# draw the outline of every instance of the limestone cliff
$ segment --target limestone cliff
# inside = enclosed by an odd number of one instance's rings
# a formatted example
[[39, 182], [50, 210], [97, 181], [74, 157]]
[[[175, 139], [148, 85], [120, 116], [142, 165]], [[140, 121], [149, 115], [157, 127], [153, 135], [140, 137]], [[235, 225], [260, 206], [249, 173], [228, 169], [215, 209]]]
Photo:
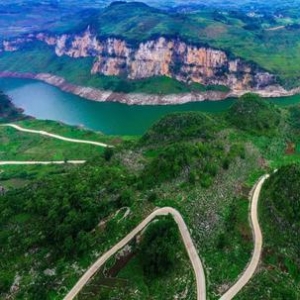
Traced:
[[66, 34], [60, 35], [53, 35], [45, 33], [40, 33], [11, 41], [4, 41], [0, 49], [0, 51], [15, 51], [21, 48], [27, 43], [37, 40], [46, 43], [53, 48], [57, 56], [61, 56], [66, 55], [74, 58], [87, 57], [94, 57], [95, 61], [90, 71], [93, 74], [98, 74], [122, 76], [132, 79], [138, 79], [156, 76], [169, 76], [185, 82], [196, 82], [204, 84], [214, 84], [225, 85], [229, 87], [233, 90], [245, 90], [253, 88], [262, 88], [270, 85], [274, 83], [274, 77], [270, 74], [261, 70], [255, 65], [245, 62], [238, 58], [231, 59], [224, 51], [202, 46], [192, 45], [178, 39], [161, 37], [136, 45], [131, 45], [126, 41], [114, 37], [102, 39], [92, 34], [89, 28], [81, 34], [71, 35]]

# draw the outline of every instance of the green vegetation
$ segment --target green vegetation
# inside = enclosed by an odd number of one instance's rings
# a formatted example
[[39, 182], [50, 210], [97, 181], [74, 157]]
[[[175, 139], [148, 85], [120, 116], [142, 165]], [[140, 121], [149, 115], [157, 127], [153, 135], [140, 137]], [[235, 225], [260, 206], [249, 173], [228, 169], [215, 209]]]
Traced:
[[4, 187], [7, 191], [8, 190], [19, 188], [25, 186], [31, 182], [38, 179], [41, 180], [46, 177], [56, 176], [60, 174], [64, 174], [68, 173], [72, 169], [76, 167], [76, 166], [68, 164], [62, 165], [22, 165], [24, 166], [12, 165], [0, 166], [0, 185]]
[[[195, 279], [178, 231], [177, 226], [171, 217], [160, 217], [152, 222], [147, 228], [138, 243], [137, 239], [129, 244], [131, 250], [127, 249], [131, 254], [124, 255], [124, 249], [119, 252], [116, 256], [108, 261], [105, 266], [88, 284], [79, 295], [78, 299], [82, 300], [89, 299], [112, 299], [121, 295], [125, 299], [143, 299], [151, 297], [153, 299], [173, 299], [176, 294], [184, 294], [186, 299], [194, 299], [196, 290]], [[125, 266], [121, 267], [121, 253], [123, 253], [123, 261], [125, 258]]]
[[265, 299], [298, 299], [300, 291], [300, 263], [299, 259], [300, 255], [299, 239], [300, 225], [299, 221], [300, 211], [299, 187], [300, 179], [300, 164], [282, 167], [277, 173], [272, 174], [271, 178], [265, 183], [261, 197], [260, 210], [260, 218], [263, 226], [264, 242], [264, 250], [262, 267], [257, 275], [237, 299], [249, 299], [250, 295], [259, 295]]
[[[253, 95], [247, 95], [233, 105], [231, 117], [227, 112], [213, 115], [198, 113], [180, 113], [167, 116], [154, 125], [142, 138], [120, 143], [116, 148], [93, 154], [82, 148], [72, 148], [68, 154], [77, 159], [79, 155], [89, 161], [81, 167], [62, 166], [0, 167], [0, 185], [5, 187], [5, 194], [0, 197], [0, 258], [1, 297], [11, 296], [10, 289], [14, 281], [19, 281], [19, 291], [13, 296], [17, 299], [61, 299], [93, 261], [119, 241], [156, 207], [172, 206], [180, 211], [188, 226], [196, 246], [207, 270], [208, 294], [211, 299], [217, 299], [236, 279], [248, 263], [253, 246], [251, 231], [248, 221], [248, 193], [259, 176], [279, 166], [300, 160], [299, 152], [300, 148], [297, 113], [297, 109], [276, 107]], [[127, 299], [173, 299], [175, 294], [184, 296], [188, 299], [195, 299], [195, 278], [175, 225], [167, 218], [153, 223], [140, 238], [131, 242], [129, 246], [134, 252], [120, 268], [118, 256], [111, 258], [81, 293], [80, 299], [98, 299], [115, 299], [123, 296]], [[293, 296], [298, 294], [299, 254], [297, 245], [299, 172], [299, 166], [284, 168], [273, 175], [267, 183], [262, 196], [263, 229], [266, 246], [263, 269], [255, 279], [241, 300], [254, 293], [265, 295], [265, 299], [297, 299]], [[32, 146], [39, 142], [34, 135], [19, 133], [10, 129], [3, 129], [1, 136], [1, 146], [8, 150], [2, 152], [3, 158], [13, 154], [15, 159], [29, 157], [30, 151], [36, 157], [66, 155], [66, 145], [54, 152], [53, 144], [39, 144], [39, 152], [32, 152]], [[101, 140], [111, 139], [99, 134], [46, 121], [25, 120], [20, 123], [25, 127], [44, 129], [71, 137]], [[269, 298], [267, 289], [261, 293], [260, 282], [274, 286]], [[107, 272], [116, 266], [117, 270], [113, 276], [106, 276]], [[286, 237], [279, 236], [278, 232], [283, 230], [287, 231]], [[257, 111], [251, 109], [252, 102]]]
[[277, 129], [280, 123], [281, 118], [280, 114], [280, 110], [273, 105], [269, 102], [265, 101], [261, 101], [261, 99], [258, 95], [246, 94], [237, 100], [228, 111], [228, 118], [230, 123], [238, 128], [248, 132], [253, 133], [264, 135], [273, 135]]
[[5, 95], [1, 90], [0, 93], [0, 123], [4, 123], [8, 121], [15, 120], [13, 121], [18, 120], [24, 118], [21, 111], [15, 108], [11, 101], [10, 100], [7, 95]]
[[[262, 196], [265, 209], [264, 212], [268, 211], [268, 219], [273, 226], [268, 230], [274, 230], [272, 236], [279, 230], [285, 232], [280, 238], [280, 242], [277, 243], [278, 248], [285, 248], [284, 253], [288, 252], [288, 257], [290, 257], [292, 261], [286, 267], [291, 275], [294, 275], [300, 284], [300, 252], [299, 244], [300, 222], [299, 216], [300, 214], [300, 199], [298, 195], [300, 188], [300, 164], [297, 165], [285, 166], [272, 176], [270, 180], [266, 184], [264, 188], [264, 192]], [[276, 241], [269, 241], [269, 243], [273, 242], [276, 245]], [[280, 258], [276, 261], [279, 262]]]
[[[218, 137], [218, 132], [225, 128], [224, 120], [215, 118], [206, 114], [205, 113], [177, 113], [168, 115], [152, 126], [145, 135], [141, 138], [141, 145], [148, 145], [150, 148], [147, 153], [151, 159], [149, 164], [145, 168], [142, 175], [148, 187], [171, 179], [180, 178], [187, 182], [194, 184], [197, 182], [205, 187], [209, 187], [212, 183], [214, 178], [221, 168], [228, 169], [231, 162], [237, 157], [245, 158], [245, 151], [243, 145], [236, 143], [229, 146]], [[154, 152], [152, 148], [156, 148]]]
[[176, 113], [170, 114], [163, 118], [151, 127], [141, 140], [144, 145], [153, 145], [165, 143], [179, 142], [184, 140], [195, 139], [200, 139], [207, 140], [211, 138], [214, 134], [216, 130], [217, 124], [216, 119], [215, 121], [211, 115], [193, 112], [192, 112], [190, 113]]
[[212, 183], [214, 179], [223, 163], [223, 168], [228, 168], [230, 163], [230, 152], [226, 153], [223, 145], [210, 143], [211, 144], [199, 143], [176, 143], [165, 147], [158, 151], [158, 155], [152, 159], [150, 163], [147, 165], [142, 174], [143, 181], [148, 188], [156, 184], [160, 184], [167, 180], [180, 178], [187, 182], [194, 184], [198, 182], [205, 187], [209, 187]]
[[160, 220], [150, 225], [147, 229], [142, 238], [141, 244], [139, 246], [139, 258], [141, 262], [145, 275], [152, 277], [156, 277], [158, 276], [165, 275], [176, 266], [176, 252], [173, 246], [175, 245], [180, 237], [179, 236], [178, 229], [175, 223], [172, 219], [172, 216], [168, 219]]
[[92, 145], [69, 143], [49, 137], [45, 137], [39, 135], [20, 132], [15, 129], [6, 127], [0, 127], [0, 160], [4, 161], [7, 160], [40, 160], [44, 161], [59, 160], [84, 160], [98, 155], [105, 150], [101, 147], [96, 147]]
[[300, 107], [299, 105], [297, 106], [292, 106], [289, 108], [290, 118], [290, 123], [293, 129], [299, 134], [300, 132]]
[[[17, 296], [21, 298], [42, 299], [51, 298], [50, 290], [59, 286], [58, 282], [61, 275], [72, 270], [66, 270], [67, 263], [78, 258], [83, 259], [95, 245], [108, 247], [104, 244], [105, 234], [92, 231], [99, 222], [124, 205], [121, 195], [124, 190], [130, 187], [134, 179], [129, 176], [125, 176], [124, 170], [110, 165], [104, 166], [100, 158], [81, 168], [77, 168], [65, 174], [45, 178], [18, 190], [12, 190], [1, 198], [1, 238], [1, 256], [3, 260], [1, 264], [1, 276], [8, 278], [9, 286], [1, 287], [1, 293], [5, 292], [12, 283], [11, 276], [17, 272], [22, 275], [22, 284], [24, 288]], [[53, 268], [57, 271], [55, 277], [44, 276], [43, 272], [48, 268]], [[32, 280], [39, 281], [41, 285], [28, 285]], [[23, 259], [24, 253], [31, 253], [30, 257]], [[35, 261], [40, 263], [34, 266], [31, 264]], [[115, 201], [109, 198], [114, 194]], [[34, 272], [29, 271], [33, 267]], [[47, 255], [47, 260], [43, 258]]]

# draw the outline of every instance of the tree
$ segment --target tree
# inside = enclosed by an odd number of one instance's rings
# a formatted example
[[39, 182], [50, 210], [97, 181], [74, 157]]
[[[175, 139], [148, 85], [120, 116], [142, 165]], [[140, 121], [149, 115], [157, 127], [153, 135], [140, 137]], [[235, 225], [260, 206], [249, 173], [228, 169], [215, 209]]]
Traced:
[[139, 258], [145, 273], [150, 276], [159, 276], [164, 274], [171, 270], [174, 267], [176, 259], [176, 254], [174, 245], [177, 244], [179, 239], [178, 234], [178, 229], [175, 223], [171, 217], [166, 217], [150, 225], [144, 234], [141, 243], [139, 247], [140, 251]]
[[106, 147], [103, 154], [104, 158], [106, 161], [110, 161], [114, 154], [113, 148], [109, 147]]

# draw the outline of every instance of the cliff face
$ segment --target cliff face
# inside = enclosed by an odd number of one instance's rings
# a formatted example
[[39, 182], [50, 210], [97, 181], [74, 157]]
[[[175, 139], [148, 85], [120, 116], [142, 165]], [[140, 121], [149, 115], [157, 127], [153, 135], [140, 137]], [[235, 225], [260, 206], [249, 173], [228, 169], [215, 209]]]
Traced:
[[270, 85], [274, 83], [274, 79], [272, 75], [262, 71], [257, 67], [238, 59], [230, 59], [224, 51], [217, 50], [206, 47], [191, 45], [177, 39], [169, 39], [162, 37], [142, 43], [134, 47], [125, 41], [117, 38], [100, 39], [88, 29], [81, 34], [75, 35], [65, 35], [55, 36], [43, 33], [27, 36], [26, 38], [8, 42], [4, 42], [2, 46], [2, 51], [15, 51], [21, 47], [25, 43], [36, 40], [41, 41], [53, 47], [57, 56], [61, 56], [66, 55], [74, 58], [87, 57], [95, 57], [94, 63], [91, 69], [91, 74], [98, 74], [124, 76], [130, 79], [138, 79], [156, 76], [169, 76], [185, 82], [196, 82], [204, 84], [218, 84], [225, 85], [235, 90], [243, 90], [251, 88], [259, 88]]

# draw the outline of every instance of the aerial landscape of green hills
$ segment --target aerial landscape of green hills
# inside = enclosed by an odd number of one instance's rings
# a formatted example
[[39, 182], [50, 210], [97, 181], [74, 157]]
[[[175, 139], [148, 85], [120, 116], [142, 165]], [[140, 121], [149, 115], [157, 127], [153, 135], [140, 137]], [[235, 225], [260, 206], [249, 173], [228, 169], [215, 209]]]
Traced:
[[[299, 140], [299, 127], [292, 115], [299, 107], [280, 108], [253, 95], [247, 95], [234, 103], [229, 111], [221, 114], [185, 113], [170, 115], [158, 122], [141, 138], [121, 142], [113, 149], [91, 151], [79, 145], [74, 145], [74, 157], [70, 157], [72, 150], [65, 147], [65, 158], [90, 158], [84, 167], [68, 166], [28, 166], [19, 171], [17, 166], [1, 166], [1, 183], [7, 191], [1, 198], [1, 246], [1, 290], [2, 296], [8, 292], [17, 274], [20, 281], [15, 299], [60, 299], [95, 258], [132, 228], [155, 207], [171, 206], [180, 209], [191, 229], [193, 237], [208, 270], [208, 294], [211, 299], [217, 299], [244, 269], [251, 254], [252, 245], [251, 230], [248, 224], [248, 194], [259, 175], [280, 168], [265, 185], [259, 209], [265, 243], [261, 269], [237, 299], [250, 299], [252, 294], [265, 295], [265, 299], [284, 299], [275, 295], [288, 295], [288, 299], [298, 299], [299, 273], [297, 228], [298, 174]], [[98, 292], [104, 300], [124, 295], [129, 299], [142, 299], [150, 296], [156, 299], [172, 299], [174, 294], [187, 292], [185, 299], [195, 299], [195, 286], [192, 271], [182, 246], [173, 235], [177, 235], [172, 220], [161, 220], [147, 237], [156, 245], [152, 249], [147, 247], [149, 262], [143, 254], [147, 239], [137, 246], [133, 240], [125, 268], [120, 272], [118, 260], [108, 261], [104, 274], [100, 272], [80, 295], [79, 299], [98, 299]], [[13, 159], [30, 160], [30, 152], [17, 144], [16, 131], [1, 129], [2, 146], [5, 139], [15, 149]], [[68, 131], [54, 124], [30, 120], [18, 122], [21, 126], [45, 128], [68, 135]], [[47, 138], [42, 144], [48, 143], [47, 153], [40, 149], [40, 154], [58, 153], [51, 139]], [[154, 233], [163, 230], [163, 226], [167, 226], [166, 237], [159, 240]], [[153, 260], [159, 259], [167, 267], [153, 268]], [[24, 132], [28, 144], [39, 138]], [[1, 160], [10, 160], [11, 151], [1, 153]], [[276, 233], [287, 228], [291, 229], [280, 239]], [[160, 246], [167, 257], [158, 258]], [[244, 115], [251, 107], [255, 107], [255, 113]], [[272, 292], [266, 295], [264, 283], [268, 285]], [[77, 135], [76, 129], [72, 129], [72, 136]], [[32, 152], [32, 159], [39, 158]], [[165, 248], [172, 243], [172, 249]], [[286, 246], [289, 254], [285, 257]]]
[[300, 85], [300, 24], [299, 1], [188, 1], [178, 0], [137, 2], [133, 1], [11, 0], [11, 3], [0, 3], [0, 299], [33, 300], [175, 300], [266, 300], [298, 300], [300, 296]]

